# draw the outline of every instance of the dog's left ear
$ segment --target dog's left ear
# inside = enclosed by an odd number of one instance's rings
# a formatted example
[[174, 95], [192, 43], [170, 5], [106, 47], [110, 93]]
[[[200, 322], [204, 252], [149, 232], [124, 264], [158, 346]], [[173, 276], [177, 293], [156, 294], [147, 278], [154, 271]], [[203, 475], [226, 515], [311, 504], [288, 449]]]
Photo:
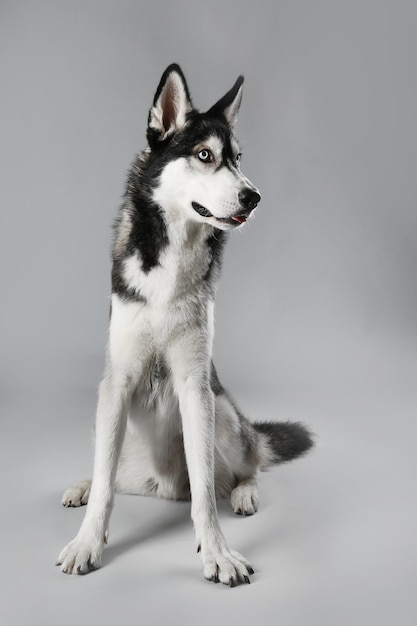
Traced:
[[153, 105], [149, 113], [147, 137], [150, 144], [154, 138], [158, 141], [162, 141], [177, 131], [184, 126], [187, 115], [193, 108], [189, 93], [188, 87], [183, 73], [180, 67], [176, 64], [172, 64], [165, 71], [162, 77], [156, 92]]
[[230, 126], [233, 127], [236, 122], [241, 102], [244, 78], [243, 76], [239, 76], [234, 85], [208, 112], [208, 114], [217, 116], [218, 115], [223, 115]]

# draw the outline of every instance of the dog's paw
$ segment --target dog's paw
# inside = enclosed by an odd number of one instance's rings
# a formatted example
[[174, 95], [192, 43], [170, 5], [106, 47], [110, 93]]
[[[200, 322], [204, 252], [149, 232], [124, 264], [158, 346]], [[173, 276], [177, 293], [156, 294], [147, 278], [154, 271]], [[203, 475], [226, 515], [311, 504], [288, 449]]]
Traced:
[[67, 544], [61, 552], [56, 562], [56, 566], [61, 566], [61, 572], [68, 574], [86, 574], [91, 571], [100, 567], [104, 540], [100, 541], [95, 539], [91, 540], [85, 539], [83, 537], [77, 536], [74, 540]]
[[233, 512], [239, 515], [248, 516], [253, 515], [258, 509], [259, 503], [256, 485], [242, 483], [236, 486], [232, 491], [230, 499]]
[[68, 488], [64, 493], [61, 501], [64, 506], [69, 507], [78, 507], [87, 504], [90, 493], [91, 487], [91, 480], [84, 480], [79, 483]]
[[230, 550], [225, 546], [221, 549], [215, 550], [201, 547], [201, 556], [203, 563], [203, 572], [206, 579], [213, 582], [219, 582], [233, 587], [239, 584], [251, 583], [249, 577], [254, 571], [250, 564], [242, 555], [235, 551]]

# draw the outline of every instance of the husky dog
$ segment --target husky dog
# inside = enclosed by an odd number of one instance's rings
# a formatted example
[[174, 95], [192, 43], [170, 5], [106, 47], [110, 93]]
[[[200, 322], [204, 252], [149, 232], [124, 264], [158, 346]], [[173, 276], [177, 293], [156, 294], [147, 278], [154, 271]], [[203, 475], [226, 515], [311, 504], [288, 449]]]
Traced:
[[113, 252], [111, 314], [106, 374], [100, 386], [95, 432], [95, 453], [93, 479], [68, 488], [61, 500], [65, 506], [89, 505], [77, 537], [63, 549], [57, 561], [64, 573], [84, 574], [100, 565], [114, 498], [114, 491], [182, 500], [191, 499], [191, 514], [195, 529], [197, 551], [201, 557], [206, 579], [227, 584], [248, 583], [253, 570], [245, 557], [230, 549], [220, 528], [216, 507], [216, 497], [230, 496], [232, 509], [238, 515], [254, 515], [258, 507], [256, 477], [259, 469], [297, 457], [309, 449], [313, 442], [307, 429], [299, 423], [250, 423], [239, 411], [219, 381], [212, 360], [214, 298], [227, 231], [238, 229], [247, 221], [261, 199], [257, 188], [241, 173], [239, 146], [233, 132], [241, 100], [243, 77], [206, 113], [199, 113], [192, 104], [186, 81], [180, 67], [174, 63], [164, 72], [149, 113], [147, 133], [148, 147], [134, 162], [129, 173], [124, 199], [115, 227]]

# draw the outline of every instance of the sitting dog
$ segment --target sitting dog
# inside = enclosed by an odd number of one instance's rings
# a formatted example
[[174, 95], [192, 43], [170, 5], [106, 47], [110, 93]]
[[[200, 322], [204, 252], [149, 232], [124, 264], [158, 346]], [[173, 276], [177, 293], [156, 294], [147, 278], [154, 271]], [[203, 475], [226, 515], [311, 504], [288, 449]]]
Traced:
[[182, 500], [191, 498], [191, 513], [205, 578], [227, 584], [248, 583], [253, 569], [244, 557], [228, 547], [217, 518], [216, 497], [230, 496], [232, 508], [238, 515], [252, 515], [258, 508], [256, 476], [261, 468], [295, 458], [310, 449], [313, 441], [307, 429], [299, 423], [251, 423], [243, 416], [220, 383], [212, 359], [214, 301], [224, 245], [229, 232], [244, 225], [260, 202], [259, 190], [241, 173], [239, 145], [233, 132], [241, 100], [243, 77], [239, 77], [231, 90], [204, 114], [193, 107], [184, 74], [175, 63], [164, 72], [150, 110], [147, 131], [148, 147], [135, 159], [128, 176], [125, 195], [115, 226], [113, 251], [111, 312], [107, 366], [99, 392], [95, 434], [95, 455], [92, 481], [84, 481], [68, 489], [62, 498], [65, 506], [89, 505], [77, 537], [62, 550], [57, 562], [65, 573], [84, 574], [100, 565], [115, 491]]

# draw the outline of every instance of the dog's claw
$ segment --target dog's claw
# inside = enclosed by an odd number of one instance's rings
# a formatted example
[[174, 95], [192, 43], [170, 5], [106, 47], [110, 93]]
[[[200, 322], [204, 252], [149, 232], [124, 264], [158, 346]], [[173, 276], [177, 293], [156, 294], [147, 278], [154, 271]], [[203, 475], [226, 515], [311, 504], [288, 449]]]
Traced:
[[210, 582], [219, 583], [219, 579], [217, 574], [212, 576], [206, 579], [210, 581]]

